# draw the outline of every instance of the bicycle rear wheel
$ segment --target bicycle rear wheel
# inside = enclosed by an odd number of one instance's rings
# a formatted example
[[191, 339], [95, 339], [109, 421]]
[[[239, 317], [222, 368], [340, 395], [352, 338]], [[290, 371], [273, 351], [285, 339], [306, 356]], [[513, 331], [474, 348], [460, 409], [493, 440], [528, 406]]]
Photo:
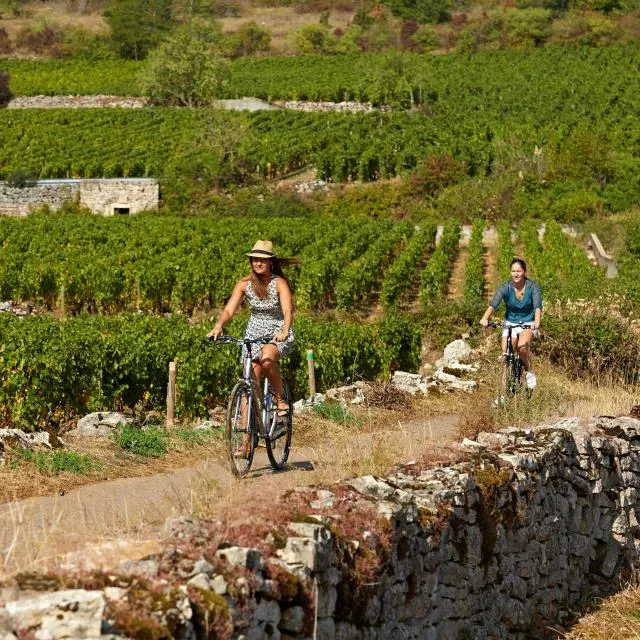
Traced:
[[[272, 412], [274, 417], [272, 423], [273, 424], [265, 425], [265, 444], [268, 457], [271, 464], [274, 469], [282, 469], [286, 464], [290, 451], [292, 436], [293, 404], [292, 398], [287, 384], [283, 379], [283, 400], [287, 403], [289, 407], [287, 419], [285, 425], [280, 427], [276, 424], [276, 410]], [[268, 393], [273, 393], [269, 386]], [[269, 401], [265, 404], [269, 407]]]
[[232, 473], [237, 477], [241, 477], [247, 474], [251, 467], [254, 455], [257, 432], [255, 428], [255, 408], [249, 406], [250, 393], [246, 383], [240, 382], [233, 387], [227, 410], [225, 429], [225, 440]]

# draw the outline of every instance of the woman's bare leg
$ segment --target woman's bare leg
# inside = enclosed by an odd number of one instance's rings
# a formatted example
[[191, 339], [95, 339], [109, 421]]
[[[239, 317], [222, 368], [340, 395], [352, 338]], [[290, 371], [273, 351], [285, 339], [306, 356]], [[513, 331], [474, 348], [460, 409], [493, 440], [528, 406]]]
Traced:
[[526, 371], [530, 371], [530, 348], [534, 335], [532, 331], [528, 329], [524, 329], [517, 340], [517, 349]]
[[281, 374], [277, 363], [279, 359], [280, 355], [276, 346], [271, 344], [263, 346], [260, 355], [260, 359], [258, 363], [254, 363], [254, 373], [256, 370], [256, 365], [260, 370], [260, 376], [257, 380], [261, 380], [262, 374], [266, 375], [277, 398], [279, 409], [288, 409], [288, 406], [283, 399], [284, 392]]

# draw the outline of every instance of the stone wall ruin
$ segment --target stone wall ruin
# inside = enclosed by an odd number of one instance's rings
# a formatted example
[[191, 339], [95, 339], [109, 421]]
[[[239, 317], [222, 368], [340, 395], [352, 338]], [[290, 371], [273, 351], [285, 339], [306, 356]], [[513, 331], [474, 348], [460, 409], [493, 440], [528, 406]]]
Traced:
[[[150, 592], [163, 594], [164, 609], [154, 612], [176, 638], [365, 640], [543, 638], [557, 636], [551, 629], [566, 630], [588, 598], [618, 590], [620, 579], [637, 565], [640, 534], [640, 420], [599, 417], [582, 426], [575, 418], [552, 425], [482, 434], [474, 441], [466, 441], [466, 453], [460, 463], [442, 468], [426, 468], [417, 463], [405, 464], [385, 478], [361, 477], [324, 488], [306, 488], [292, 492], [276, 506], [291, 516], [288, 526], [274, 522], [266, 535], [258, 526], [254, 545], [246, 546], [247, 526], [236, 530], [228, 523], [185, 518], [174, 520], [163, 553], [109, 572], [102, 589], [94, 573], [90, 589], [68, 590], [69, 583], [48, 578], [44, 590], [56, 593], [34, 594], [34, 577], [18, 579], [0, 612], [0, 632], [18, 634], [18, 610], [25, 620], [55, 620], [42, 613], [49, 605], [63, 618], [83, 610], [85, 637], [98, 637], [106, 629], [117, 629], [117, 615], [135, 587], [138, 599], [143, 575]], [[233, 545], [241, 531], [245, 545]], [[48, 628], [46, 637], [61, 637]]]
[[107, 216], [138, 213], [147, 210], [157, 209], [159, 201], [159, 186], [157, 180], [141, 178], [121, 178], [119, 179], [80, 179], [58, 180], [40, 180], [23, 187], [11, 186], [5, 182], [0, 182], [0, 215], [25, 216], [31, 211], [46, 205], [55, 211], [68, 202], [75, 202], [97, 214]]

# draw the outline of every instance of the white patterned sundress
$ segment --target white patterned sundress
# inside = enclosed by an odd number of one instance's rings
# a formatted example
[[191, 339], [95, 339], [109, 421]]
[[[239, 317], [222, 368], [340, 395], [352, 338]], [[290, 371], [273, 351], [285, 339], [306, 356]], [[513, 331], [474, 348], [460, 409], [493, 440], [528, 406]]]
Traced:
[[[268, 285], [268, 294], [266, 298], [262, 299], [257, 296], [253, 290], [251, 282], [246, 285], [245, 295], [248, 302], [251, 314], [245, 332], [245, 339], [256, 339], [262, 337], [274, 335], [282, 330], [284, 320], [284, 316], [276, 286], [278, 276], [274, 275]], [[280, 356], [284, 356], [291, 352], [293, 346], [294, 336], [293, 329], [290, 329], [286, 341], [274, 342], [278, 349]], [[243, 358], [245, 354], [245, 347], [243, 347]], [[257, 355], [256, 351], [252, 350], [252, 353]]]

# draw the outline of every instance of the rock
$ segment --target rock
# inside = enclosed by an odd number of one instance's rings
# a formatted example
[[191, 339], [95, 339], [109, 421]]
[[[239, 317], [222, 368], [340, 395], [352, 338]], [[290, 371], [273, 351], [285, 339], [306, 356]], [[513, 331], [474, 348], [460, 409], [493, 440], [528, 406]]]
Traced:
[[0, 609], [0, 616], [3, 612], [13, 626], [11, 630], [16, 632], [20, 629], [37, 629], [34, 636], [39, 640], [54, 640], [72, 638], [99, 638], [101, 634], [101, 626], [105, 605], [105, 598], [102, 591], [70, 590], [36, 595], [5, 603], [4, 610]]
[[219, 549], [216, 553], [216, 557], [227, 561], [232, 565], [240, 566], [252, 570], [260, 571], [263, 567], [263, 558], [262, 554], [259, 550], [255, 549], [236, 546], [232, 546], [227, 548]]
[[479, 364], [463, 364], [456, 362], [450, 361], [443, 364], [441, 368], [444, 372], [449, 374], [456, 375], [467, 373], [473, 373], [477, 372], [479, 368]]
[[211, 590], [211, 584], [209, 578], [206, 573], [198, 573], [187, 581], [187, 584], [191, 585], [203, 590], [207, 591]]
[[133, 425], [134, 419], [117, 412], [96, 412], [87, 415], [79, 420], [77, 424], [77, 428], [69, 432], [70, 435], [85, 436], [109, 436], [118, 425]]
[[211, 579], [210, 582], [211, 587], [214, 592], [219, 595], [223, 595], [227, 593], [228, 583], [222, 575], [217, 575]]
[[205, 431], [214, 429], [223, 426], [224, 422], [220, 420], [204, 420], [193, 427], [193, 431]]
[[46, 448], [51, 449], [50, 437], [49, 433], [42, 431], [31, 433], [26, 433], [19, 429], [0, 429], [0, 441], [6, 441], [19, 443], [23, 448], [32, 449], [35, 447], [42, 446]]
[[214, 571], [215, 567], [211, 563], [207, 561], [203, 558], [202, 558], [196, 562], [192, 571], [192, 576], [200, 573], [210, 574]]
[[474, 380], [463, 380], [451, 374], [446, 373], [440, 369], [434, 375], [434, 379], [445, 384], [450, 388], [467, 392], [471, 392], [476, 388], [477, 384]]
[[294, 411], [294, 414], [305, 413], [310, 412], [315, 405], [325, 402], [326, 398], [325, 394], [317, 393], [311, 398], [307, 399], [302, 399], [295, 402], [293, 407]]
[[347, 401], [351, 401], [358, 396], [358, 392], [362, 393], [362, 387], [366, 385], [360, 381], [354, 384], [330, 389], [326, 391], [326, 397], [331, 400], [347, 402]]
[[120, 564], [120, 570], [124, 573], [138, 575], [149, 578], [157, 576], [159, 571], [159, 562], [153, 559], [145, 559], [143, 560], [126, 560]]
[[458, 339], [448, 344], [444, 350], [443, 358], [446, 363], [454, 362], [458, 363], [467, 361], [475, 355], [473, 349], [469, 346], [467, 342], [461, 339]]
[[471, 440], [465, 437], [462, 442], [462, 446], [469, 449], [479, 451], [483, 450], [487, 448], [487, 444], [482, 444], [476, 441]]
[[427, 384], [422, 375], [399, 371], [395, 371], [391, 380], [391, 384], [395, 387], [412, 395], [416, 395], [420, 393], [427, 394]]

